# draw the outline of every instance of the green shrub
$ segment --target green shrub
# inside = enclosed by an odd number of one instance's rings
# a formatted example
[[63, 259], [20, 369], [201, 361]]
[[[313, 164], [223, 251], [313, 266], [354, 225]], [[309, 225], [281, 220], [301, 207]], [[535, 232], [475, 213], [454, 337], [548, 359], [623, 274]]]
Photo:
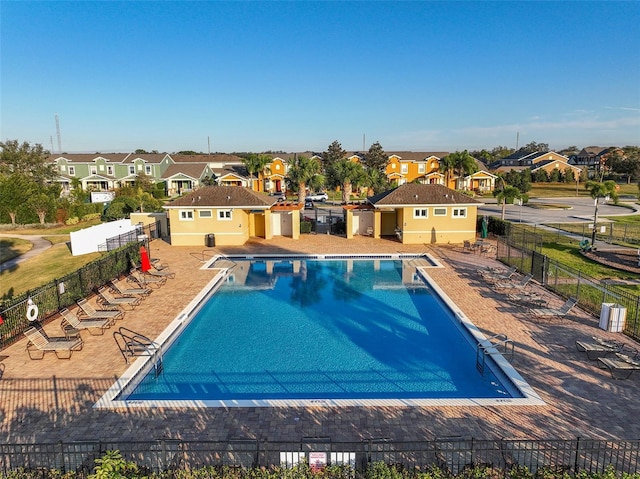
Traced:
[[101, 217], [101, 214], [99, 213], [89, 213], [91, 214], [87, 214], [82, 217], [81, 221], [90, 221], [94, 219], [97, 219]]
[[74, 225], [79, 223], [79, 218], [77, 217], [70, 217], [72, 218], [68, 218], [65, 222], [66, 225]]
[[306, 234], [311, 233], [312, 229], [312, 224], [311, 222], [303, 221], [300, 224], [300, 231], [302, 234]]

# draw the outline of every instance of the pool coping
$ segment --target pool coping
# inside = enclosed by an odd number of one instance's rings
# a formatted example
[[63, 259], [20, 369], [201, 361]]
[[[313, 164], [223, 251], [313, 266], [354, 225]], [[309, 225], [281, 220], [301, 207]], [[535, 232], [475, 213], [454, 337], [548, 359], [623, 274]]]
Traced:
[[[461, 326], [465, 328], [479, 344], [483, 345], [500, 371], [501, 379], [509, 382], [523, 397], [497, 398], [378, 399], [285, 399], [243, 400], [131, 400], [119, 398], [135, 388], [140, 380], [153, 368], [156, 355], [139, 356], [92, 407], [97, 409], [140, 408], [168, 408], [297, 407], [379, 407], [383, 406], [404, 407], [465, 406], [538, 406], [547, 405], [535, 391], [474, 324], [458, 307], [427, 273], [430, 268], [445, 268], [442, 264], [430, 254], [385, 254], [321, 254], [305, 255], [269, 254], [215, 255], [199, 269], [210, 269], [219, 260], [276, 258], [329, 260], [346, 259], [397, 259], [424, 258], [431, 264], [416, 266], [416, 270], [427, 284], [438, 294], [439, 298], [450, 310]], [[204, 299], [221, 287], [229, 273], [229, 268], [218, 268], [218, 272], [196, 295], [190, 302], [168, 325], [154, 341], [161, 349], [170, 345], [198, 311]]]

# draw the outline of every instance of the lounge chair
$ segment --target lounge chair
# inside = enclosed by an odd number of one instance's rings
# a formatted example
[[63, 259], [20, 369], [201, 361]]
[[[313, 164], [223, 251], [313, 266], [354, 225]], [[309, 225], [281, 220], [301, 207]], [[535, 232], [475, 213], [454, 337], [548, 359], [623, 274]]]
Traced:
[[498, 272], [492, 272], [480, 273], [482, 277], [485, 281], [493, 283], [498, 282], [510, 280], [517, 271], [517, 267], [512, 265], [509, 269]]
[[[123, 319], [125, 312], [119, 309], [107, 310], [105, 309], [97, 310], [85, 299], [81, 299], [77, 303], [80, 308], [81, 312], [79, 316], [80, 319]], [[81, 317], [86, 315], [86, 318]]]
[[546, 299], [542, 296], [537, 293], [529, 291], [519, 291], [515, 292], [510, 292], [506, 295], [508, 300], [516, 303], [527, 304], [540, 308], [548, 304]]
[[493, 287], [496, 289], [511, 291], [519, 290], [523, 290], [529, 283], [534, 276], [530, 273], [522, 277], [520, 281], [499, 281], [494, 283]]
[[530, 310], [531, 314], [538, 317], [563, 317], [567, 315], [573, 307], [577, 304], [577, 300], [574, 298], [569, 298], [561, 307], [556, 309], [552, 308], [534, 308]]
[[85, 329], [89, 331], [93, 335], [94, 331], [98, 331], [98, 334], [103, 334], [105, 329], [109, 328], [116, 321], [112, 318], [104, 319], [79, 319], [76, 314], [65, 308], [59, 311], [63, 318], [61, 325], [62, 330], [66, 332], [70, 330], [75, 330], [79, 331]]
[[138, 270], [132, 269], [128, 278], [133, 281], [141, 287], [159, 287], [165, 284], [167, 278], [161, 277], [156, 277], [145, 274]]
[[576, 341], [575, 344], [578, 351], [582, 352], [586, 352], [588, 359], [595, 360], [610, 354], [618, 353], [622, 351], [624, 347], [624, 344], [620, 342], [612, 340], [607, 340], [594, 336], [590, 342], [586, 341]]
[[[151, 269], [141, 274], [146, 274], [152, 276], [160, 277], [164, 277], [170, 279], [175, 278], [175, 273], [169, 270], [169, 266], [166, 264], [160, 263], [157, 261], [151, 261]], [[133, 269], [140, 271], [140, 266], [136, 264], [132, 259], [131, 264]]]
[[626, 379], [635, 371], [640, 369], [640, 360], [637, 359], [637, 354], [633, 357], [629, 355], [621, 353], [616, 353], [616, 358], [598, 358], [598, 363], [603, 366], [609, 369], [610, 372], [613, 379]]
[[[65, 359], [69, 359], [73, 351], [78, 351], [82, 349], [83, 345], [83, 340], [79, 337], [71, 339], [54, 337], [48, 337], [39, 330], [34, 327], [24, 330], [24, 334], [29, 340], [26, 346], [30, 359], [43, 359], [45, 352], [54, 352], [58, 358]], [[32, 354], [36, 352], [40, 353], [36, 357]]]
[[123, 296], [145, 296], [149, 295], [152, 291], [152, 289], [144, 287], [136, 287], [132, 288], [122, 282], [118, 280], [112, 280], [111, 283], [112, 288], [119, 294]]
[[110, 291], [105, 287], [101, 287], [98, 291], [99, 296], [97, 300], [99, 304], [100, 304], [108, 308], [112, 308], [127, 305], [132, 309], [133, 309], [142, 302], [140, 297], [134, 297], [128, 296], [116, 297], [112, 295]]

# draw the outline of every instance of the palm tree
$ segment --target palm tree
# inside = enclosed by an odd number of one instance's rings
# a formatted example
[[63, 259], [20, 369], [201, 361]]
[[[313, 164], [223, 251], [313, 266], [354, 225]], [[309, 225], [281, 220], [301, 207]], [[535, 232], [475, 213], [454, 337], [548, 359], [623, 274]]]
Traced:
[[498, 190], [494, 190], [493, 195], [497, 198], [498, 204], [502, 204], [501, 216], [501, 220], [505, 221], [506, 205], [508, 203], [513, 203], [514, 199], [522, 199], [521, 191], [516, 187], [506, 184], [504, 177], [499, 173], [498, 178], [502, 184], [502, 188]]
[[331, 169], [331, 177], [340, 184], [342, 191], [342, 202], [347, 203], [350, 199], [353, 187], [362, 184], [365, 180], [365, 172], [361, 164], [347, 159], [343, 159], [334, 163]]
[[268, 155], [262, 154], [250, 154], [242, 160], [243, 163], [250, 175], [251, 183], [251, 189], [254, 190], [254, 186], [253, 175], [263, 171], [268, 163], [272, 160]]
[[315, 159], [303, 156], [296, 158], [290, 167], [286, 178], [291, 188], [298, 191], [298, 202], [304, 203], [306, 195], [307, 186], [318, 190], [324, 183], [324, 177], [321, 173], [321, 164]]
[[[378, 169], [373, 168], [365, 169], [365, 178], [363, 184], [365, 186], [369, 189], [373, 189], [374, 194], [380, 193], [390, 188], [390, 185], [385, 173]], [[639, 192], [640, 190], [640, 183], [639, 185]]]
[[595, 243], [597, 229], [598, 209], [598, 198], [610, 197], [617, 204], [618, 198], [616, 188], [617, 186], [614, 180], [608, 180], [604, 182], [598, 182], [590, 180], [585, 183], [585, 188], [589, 191], [590, 195], [594, 200], [595, 209], [594, 214], [593, 233], [592, 231], [591, 247], [593, 247]]
[[[469, 154], [467, 150], [461, 152], [457, 151], [448, 155], [443, 159], [445, 163], [446, 167], [444, 171], [445, 175], [449, 175], [446, 186], [448, 186], [449, 179], [452, 171], [456, 173], [458, 177], [458, 183], [455, 188], [460, 188], [460, 181], [465, 175], [477, 172], [477, 165], [473, 157]], [[441, 171], [443, 171], [442, 166], [441, 167]]]
[[445, 186], [449, 188], [450, 181], [453, 174], [455, 170], [455, 158], [450, 154], [441, 159], [439, 163], [439, 168], [440, 172], [444, 174], [445, 178]]

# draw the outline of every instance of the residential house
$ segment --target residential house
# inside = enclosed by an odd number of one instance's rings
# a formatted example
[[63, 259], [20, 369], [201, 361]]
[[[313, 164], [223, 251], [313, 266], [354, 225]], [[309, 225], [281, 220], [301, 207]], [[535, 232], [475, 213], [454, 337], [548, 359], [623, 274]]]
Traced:
[[186, 193], [205, 185], [205, 181], [213, 176], [213, 172], [207, 163], [181, 163], [170, 165], [162, 175], [161, 180], [165, 182], [165, 192], [170, 197]]
[[624, 157], [624, 153], [622, 149], [617, 147], [605, 147], [592, 146], [583, 148], [572, 160], [571, 163], [580, 167], [586, 168], [590, 177], [594, 177], [603, 171], [603, 168], [606, 168], [606, 163], [609, 157], [617, 153]]
[[492, 171], [499, 172], [505, 172], [513, 170], [521, 171], [527, 169], [534, 173], [538, 170], [542, 169], [549, 173], [556, 169], [563, 173], [568, 169], [573, 170], [575, 178], [578, 178], [582, 169], [569, 163], [569, 159], [565, 156], [552, 151], [536, 152], [518, 151], [506, 157], [493, 162], [489, 167]]
[[388, 180], [400, 185], [417, 181], [423, 184], [445, 184], [445, 177], [440, 171], [440, 159], [450, 154], [446, 152], [405, 152], [393, 152], [389, 153], [389, 159], [385, 170]]
[[209, 186], [201, 188], [175, 200], [164, 206], [168, 213], [171, 245], [180, 246], [205, 246], [210, 244], [210, 237], [214, 245], [242, 245], [251, 237], [261, 237], [269, 239], [276, 235], [289, 235], [294, 238], [299, 238], [301, 205], [285, 203], [276, 204], [276, 199], [263, 193], [257, 192], [245, 187], [229, 186]]
[[461, 243], [466, 240], [475, 240], [477, 211], [481, 203], [466, 195], [439, 184], [406, 183], [393, 189], [368, 198], [366, 206], [345, 206], [347, 238], [351, 238], [355, 234], [369, 234], [376, 238], [387, 236], [396, 236], [403, 244], [432, 244]]

